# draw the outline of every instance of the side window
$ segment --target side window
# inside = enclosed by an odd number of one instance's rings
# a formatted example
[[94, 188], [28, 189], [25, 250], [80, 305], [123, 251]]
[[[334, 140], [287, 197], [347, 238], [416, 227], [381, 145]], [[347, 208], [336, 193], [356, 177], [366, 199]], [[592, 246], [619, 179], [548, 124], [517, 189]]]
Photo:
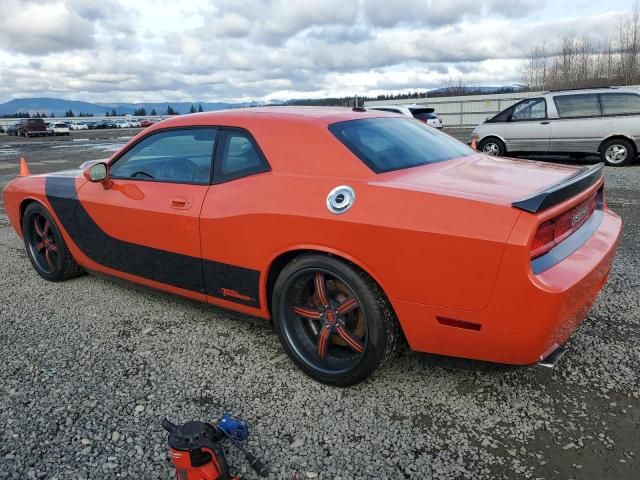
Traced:
[[545, 119], [547, 115], [546, 112], [546, 101], [542, 98], [537, 98], [535, 99], [527, 99], [514, 106], [511, 116], [511, 121], [536, 120]]
[[270, 167], [253, 139], [246, 132], [231, 130], [223, 130], [221, 133], [214, 164], [214, 183], [218, 183], [253, 174], [269, 171]]
[[575, 95], [563, 95], [555, 96], [554, 99], [557, 109], [560, 118], [569, 118], [592, 117], [601, 115], [600, 105], [597, 94], [577, 94]]
[[640, 114], [640, 95], [631, 93], [607, 93], [605, 94], [601, 94], [600, 99], [601, 97], [602, 111], [603, 115], [615, 115], [636, 114]]
[[112, 178], [129, 178], [164, 181], [204, 184], [209, 184], [210, 180], [212, 159], [216, 137], [216, 128], [194, 128], [166, 131], [150, 135], [135, 145], [109, 167]]

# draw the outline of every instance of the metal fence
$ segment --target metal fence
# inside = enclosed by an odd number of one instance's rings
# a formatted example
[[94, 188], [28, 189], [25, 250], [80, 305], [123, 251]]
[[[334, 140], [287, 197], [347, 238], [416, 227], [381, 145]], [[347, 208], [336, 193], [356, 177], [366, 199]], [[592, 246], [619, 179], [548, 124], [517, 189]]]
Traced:
[[401, 105], [416, 104], [433, 108], [442, 121], [445, 127], [474, 127], [482, 122], [488, 117], [493, 116], [503, 110], [524, 98], [539, 95], [544, 92], [525, 92], [521, 93], [491, 94], [461, 96], [439, 97], [415, 99], [376, 101], [365, 102], [365, 106], [378, 105]]

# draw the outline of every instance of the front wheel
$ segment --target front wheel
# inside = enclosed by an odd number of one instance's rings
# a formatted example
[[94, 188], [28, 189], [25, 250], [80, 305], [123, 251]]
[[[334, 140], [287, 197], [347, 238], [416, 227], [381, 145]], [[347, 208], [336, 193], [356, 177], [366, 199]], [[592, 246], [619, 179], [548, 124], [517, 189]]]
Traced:
[[78, 276], [83, 273], [82, 269], [74, 260], [53, 218], [43, 206], [37, 203], [31, 203], [25, 210], [22, 222], [22, 230], [26, 249], [30, 260], [37, 273], [46, 280], [55, 282], [69, 279]]
[[506, 152], [505, 146], [503, 142], [497, 139], [493, 138], [489, 138], [481, 141], [479, 145], [479, 150], [484, 153], [491, 156], [504, 156]]
[[344, 387], [360, 382], [370, 375], [394, 353], [398, 340], [398, 329], [396, 320], [388, 300], [376, 283], [365, 273], [352, 266], [333, 257], [317, 254], [310, 254], [296, 258], [283, 269], [275, 284], [272, 303], [275, 328], [284, 349], [297, 366], [314, 379], [326, 384]]
[[606, 164], [610, 166], [622, 166], [628, 164], [634, 158], [635, 152], [633, 145], [629, 141], [622, 139], [614, 139], [605, 143], [601, 151], [601, 160]]

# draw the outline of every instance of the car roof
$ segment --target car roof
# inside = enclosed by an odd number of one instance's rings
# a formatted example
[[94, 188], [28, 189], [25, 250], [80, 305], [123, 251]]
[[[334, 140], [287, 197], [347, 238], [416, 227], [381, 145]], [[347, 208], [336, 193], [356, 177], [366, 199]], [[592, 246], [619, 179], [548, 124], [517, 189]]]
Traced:
[[587, 88], [563, 89], [557, 90], [551, 90], [544, 93], [544, 95], [560, 95], [582, 94], [605, 93], [640, 93], [639, 87], [635, 87], [629, 86], [624, 87], [610, 86], [611, 87]]
[[[132, 143], [162, 130], [173, 128], [208, 127], [223, 127], [247, 130], [254, 138], [267, 158], [272, 170], [277, 173], [300, 174], [307, 176], [325, 175], [329, 172], [339, 172], [341, 178], [368, 178], [374, 176], [373, 172], [330, 133], [328, 126], [338, 122], [361, 119], [384, 118], [398, 119], [398, 115], [390, 112], [339, 107], [282, 107], [263, 107], [232, 109], [175, 116], [165, 119], [150, 126], [131, 140]], [[120, 152], [116, 152], [112, 158], [116, 158]]]
[[233, 109], [176, 116], [168, 118], [156, 124], [161, 128], [173, 126], [204, 125], [208, 123], [212, 125], [223, 124], [240, 124], [244, 121], [255, 121], [257, 117], [261, 120], [275, 121], [284, 120], [291, 121], [312, 122], [327, 125], [342, 121], [370, 118], [385, 117], [394, 117], [394, 113], [379, 111], [341, 107], [276, 106], [272, 107], [260, 107]]

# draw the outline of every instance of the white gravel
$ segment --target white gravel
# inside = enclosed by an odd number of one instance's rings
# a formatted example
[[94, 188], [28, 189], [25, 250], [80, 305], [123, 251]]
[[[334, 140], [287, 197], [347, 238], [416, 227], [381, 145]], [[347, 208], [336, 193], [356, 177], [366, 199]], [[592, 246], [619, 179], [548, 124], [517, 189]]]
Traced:
[[[31, 268], [22, 245], [0, 213], [0, 352], [0, 478], [15, 479], [167, 479], [174, 478], [160, 421], [166, 415], [175, 421], [216, 419], [224, 411], [248, 420], [250, 429], [249, 447], [269, 465], [272, 478], [366, 479], [371, 478], [497, 479], [526, 478], [636, 479], [640, 468], [640, 254], [640, 166], [607, 170], [609, 202], [625, 219], [625, 233], [611, 277], [593, 311], [569, 343], [570, 350], [556, 369], [518, 368], [404, 352], [364, 384], [344, 390], [323, 386], [308, 379], [284, 356], [273, 330], [268, 325], [177, 298], [142, 291], [89, 275], [60, 284], [45, 283]], [[238, 451], [227, 447], [229, 462], [245, 478], [256, 478]], [[3, 187], [9, 177], [5, 169], [0, 180]]]

